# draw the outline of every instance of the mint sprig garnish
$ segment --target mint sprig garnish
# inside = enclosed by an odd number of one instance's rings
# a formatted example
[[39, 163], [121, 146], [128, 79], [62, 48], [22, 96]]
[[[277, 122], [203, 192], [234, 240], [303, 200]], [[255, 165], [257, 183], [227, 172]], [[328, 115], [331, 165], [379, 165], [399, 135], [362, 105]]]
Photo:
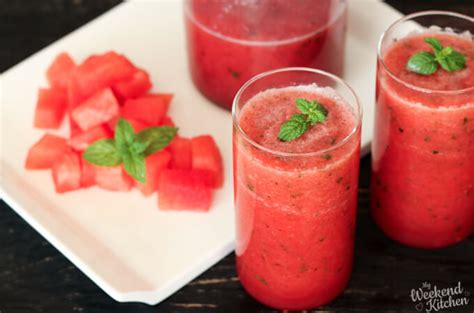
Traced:
[[296, 99], [296, 106], [302, 113], [307, 115], [308, 120], [312, 126], [313, 125], [324, 122], [327, 116], [328, 112], [326, 108], [322, 104], [315, 100], [311, 101], [304, 99]]
[[121, 158], [118, 152], [113, 139], [102, 139], [95, 142], [87, 148], [83, 156], [88, 161], [96, 165], [103, 166], [116, 166], [121, 164]]
[[174, 127], [164, 126], [147, 128], [136, 134], [131, 124], [124, 119], [121, 119], [116, 123], [114, 139], [102, 139], [95, 142], [87, 148], [83, 156], [86, 161], [99, 166], [117, 166], [123, 163], [124, 168], [127, 173], [139, 182], [146, 183], [146, 167], [145, 158], [150, 155], [165, 148], [172, 140], [176, 135], [178, 129]]
[[302, 136], [312, 126], [318, 123], [322, 123], [326, 120], [328, 113], [327, 109], [319, 102], [316, 100], [311, 101], [304, 99], [298, 98], [300, 99], [296, 99], [296, 106], [301, 113], [293, 114], [291, 118], [287, 121], [282, 124], [278, 135], [278, 139], [282, 141], [291, 141], [296, 139]]
[[[156, 152], [161, 150], [169, 144], [175, 136], [178, 128], [164, 126], [166, 127], [155, 127], [145, 129], [137, 134], [136, 137], [136, 141], [146, 145], [143, 150], [144, 155], [148, 156]], [[159, 128], [159, 130], [155, 129]]]
[[438, 64], [433, 54], [428, 52], [421, 52], [416, 54], [411, 57], [407, 64], [407, 70], [423, 75], [430, 75], [436, 72], [438, 68]]
[[414, 54], [408, 61], [406, 66], [407, 70], [423, 75], [430, 75], [436, 72], [440, 66], [445, 70], [449, 72], [460, 70], [466, 67], [466, 59], [465, 55], [455, 50], [451, 46], [444, 47], [438, 39], [433, 37], [428, 37], [423, 40], [432, 47], [433, 53], [424, 51]]

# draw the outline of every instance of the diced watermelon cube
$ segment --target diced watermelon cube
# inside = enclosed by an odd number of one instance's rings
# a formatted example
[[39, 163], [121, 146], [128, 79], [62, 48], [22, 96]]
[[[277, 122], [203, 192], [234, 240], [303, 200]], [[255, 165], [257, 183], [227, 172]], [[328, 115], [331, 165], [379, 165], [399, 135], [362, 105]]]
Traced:
[[69, 150], [68, 144], [66, 139], [61, 137], [49, 134], [45, 134], [41, 139], [32, 146], [29, 150], [26, 161], [25, 166], [26, 169], [47, 169], [52, 167], [53, 163], [61, 157], [65, 153]]
[[135, 73], [128, 79], [114, 83], [112, 86], [112, 88], [116, 95], [118, 99], [122, 101], [126, 99], [132, 98], [136, 98], [142, 96], [148, 92], [152, 86], [149, 76], [147, 72], [141, 69], [136, 69]]
[[73, 73], [70, 78], [68, 82], [67, 88], [68, 110], [69, 113], [75, 108], [80, 105], [83, 101], [87, 99], [87, 97], [83, 95], [80, 91], [75, 78], [74, 73]]
[[117, 116], [108, 121], [106, 124], [109, 130], [113, 133], [114, 133], [116, 125], [118, 121], [121, 117], [120, 115]]
[[112, 91], [108, 88], [101, 90], [83, 102], [73, 110], [71, 114], [72, 118], [82, 130], [87, 130], [106, 122], [119, 115], [119, 105]]
[[107, 127], [103, 125], [100, 125], [85, 131], [72, 135], [69, 140], [69, 144], [73, 149], [77, 151], [81, 151], [86, 150], [89, 145], [100, 139], [111, 138], [112, 136]]
[[192, 169], [198, 169], [209, 170], [214, 173], [215, 182], [214, 187], [221, 187], [223, 183], [223, 167], [222, 158], [218, 148], [213, 138], [209, 135], [203, 135], [192, 138], [191, 142], [192, 150]]
[[122, 109], [122, 113], [125, 119], [134, 119], [140, 121], [149, 125], [160, 125], [168, 110], [170, 102], [168, 95], [164, 96], [156, 94], [133, 99], [126, 100], [124, 105]]
[[145, 129], [146, 128], [152, 127], [144, 123], [133, 119], [128, 119], [130, 120], [127, 120], [132, 126], [134, 129], [135, 133], [137, 133]]
[[214, 188], [215, 184], [215, 179], [214, 174], [213, 172], [209, 170], [194, 169], [190, 170], [198, 177], [199, 177], [199, 181], [206, 186], [212, 188]]
[[69, 123], [70, 137], [72, 137], [82, 132], [82, 131], [79, 127], [73, 120], [69, 114], [68, 121], [69, 119]]
[[63, 119], [67, 104], [66, 99], [66, 95], [64, 91], [59, 89], [40, 89], [38, 93], [38, 97], [35, 111], [34, 122], [34, 126], [38, 128], [52, 128], [56, 129], [59, 128]]
[[[134, 129], [135, 133], [137, 133], [146, 128], [150, 127], [150, 126], [146, 124], [141, 122], [134, 119], [127, 119], [127, 121], [131, 124]], [[107, 123], [108, 128], [113, 132], [115, 131], [115, 127], [117, 123], [120, 118], [120, 116], [116, 116], [118, 117], [114, 118], [108, 122]]]
[[80, 92], [78, 88], [74, 76], [72, 74], [68, 83], [67, 92], [67, 115], [69, 123], [70, 132], [70, 136], [73, 136], [81, 131], [79, 127], [76, 123], [72, 118], [71, 113], [73, 109], [80, 105], [86, 99]]
[[95, 166], [95, 171], [96, 175], [95, 179], [96, 183], [100, 188], [112, 191], [128, 191], [132, 188], [133, 184], [133, 180], [124, 170], [122, 166], [109, 167]]
[[170, 143], [167, 148], [171, 153], [170, 168], [177, 169], [191, 169], [192, 165], [192, 156], [191, 139], [176, 136]]
[[162, 120], [161, 124], [159, 125], [162, 126], [166, 126], [175, 127], [176, 125], [172, 119], [171, 117], [167, 116], [165, 116]]
[[145, 161], [146, 163], [146, 183], [144, 184], [135, 180], [135, 186], [141, 191], [144, 196], [149, 196], [157, 190], [158, 186], [159, 178], [161, 174], [168, 166], [171, 156], [168, 151], [163, 150], [155, 153], [147, 157]]
[[76, 67], [74, 74], [76, 80], [80, 91], [86, 97], [90, 96], [98, 91], [107, 87], [111, 87], [114, 83], [123, 80], [130, 79], [136, 70], [132, 63], [124, 56], [112, 51], [101, 55], [93, 55], [86, 59], [83, 63]]
[[52, 169], [52, 174], [55, 186], [56, 192], [61, 193], [73, 190], [79, 189], [81, 186], [81, 164], [80, 157], [78, 153], [73, 151], [67, 151], [53, 164]]
[[47, 70], [46, 75], [50, 85], [54, 88], [66, 89], [68, 86], [68, 82], [71, 75], [76, 66], [75, 62], [68, 53], [62, 52], [55, 58], [53, 62]]
[[96, 173], [95, 166], [87, 161], [82, 157], [81, 158], [81, 187], [86, 188], [90, 187], [96, 184], [96, 178], [95, 180]]
[[143, 98], [161, 98], [168, 106], [170, 105], [172, 100], [174, 96], [173, 94], [165, 93], [149, 93], [151, 94], [144, 95]]
[[213, 188], [208, 185], [205, 178], [200, 171], [168, 169], [161, 174], [159, 181], [159, 187], [158, 206], [160, 210], [183, 210], [208, 211], [211, 205], [213, 196]]

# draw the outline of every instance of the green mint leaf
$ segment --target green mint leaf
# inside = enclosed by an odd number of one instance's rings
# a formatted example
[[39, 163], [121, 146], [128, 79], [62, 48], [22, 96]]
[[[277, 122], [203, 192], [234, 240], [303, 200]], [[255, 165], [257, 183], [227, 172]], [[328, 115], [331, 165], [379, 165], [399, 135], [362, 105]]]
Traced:
[[309, 101], [305, 99], [296, 99], [296, 106], [302, 113], [308, 115], [307, 120], [313, 125], [319, 123], [321, 123], [325, 121], [328, 113], [327, 109], [320, 103], [317, 100]]
[[295, 100], [297, 108], [304, 114], [311, 114], [316, 108], [315, 101], [309, 101], [305, 99], [299, 98]]
[[144, 155], [144, 153], [148, 147], [148, 143], [138, 142], [140, 141], [135, 141], [130, 145], [129, 150], [129, 152], [134, 155]]
[[439, 57], [444, 58], [448, 56], [454, 51], [452, 47], [446, 47], [442, 49], [441, 52], [438, 53]]
[[134, 130], [132, 126], [129, 122], [122, 118], [117, 122], [115, 129], [115, 144], [118, 150], [121, 155], [127, 152], [129, 148], [135, 140], [135, 135]]
[[432, 53], [426, 52], [419, 52], [411, 57], [408, 62], [406, 68], [410, 71], [423, 75], [430, 75], [434, 73], [438, 68], [438, 64], [436, 61], [435, 57]]
[[433, 37], [428, 37], [423, 40], [433, 48], [434, 54], [427, 52], [420, 52], [412, 56], [407, 63], [407, 70], [424, 75], [431, 75], [438, 69], [439, 65], [446, 71], [451, 72], [462, 69], [466, 67], [466, 59], [465, 55], [457, 51], [456, 52], [452, 46], [444, 47], [438, 39]]
[[146, 183], [146, 170], [145, 159], [143, 155], [135, 155], [131, 153], [124, 153], [122, 156], [123, 163], [125, 171], [131, 176], [138, 181], [142, 183]]
[[121, 162], [121, 157], [114, 144], [114, 140], [110, 139], [102, 139], [95, 142], [87, 148], [83, 155], [84, 159], [93, 164], [101, 166], [118, 166]]
[[309, 127], [318, 123], [323, 123], [326, 119], [328, 114], [328, 110], [319, 102], [316, 100], [310, 101], [306, 99], [299, 98], [295, 100], [296, 106], [302, 113], [300, 114], [293, 114], [291, 118], [280, 126], [280, 130], [278, 136], [281, 141], [290, 141], [298, 138], [302, 136], [309, 128]]
[[144, 130], [140, 132], [136, 135], [136, 141], [146, 145], [146, 148], [143, 152], [145, 157], [165, 148], [172, 140], [177, 134], [178, 128], [166, 126], [162, 126], [160, 127], [151, 127]]
[[290, 141], [296, 139], [300, 137], [307, 131], [309, 127], [309, 123], [307, 120], [307, 115], [303, 114], [294, 114], [291, 119], [282, 124], [279, 132], [278, 137], [281, 141]]
[[440, 51], [444, 48], [443, 47], [441, 43], [437, 38], [432, 37], [428, 37], [423, 40], [430, 45], [436, 53], [437, 52], [442, 52]]
[[457, 70], [464, 69], [466, 66], [466, 56], [456, 51], [452, 51], [449, 55], [447, 55], [444, 59], [439, 61], [439, 62], [443, 69], [449, 72], [452, 72]]
[[312, 126], [318, 123], [323, 123], [326, 119], [328, 114], [328, 110], [320, 103], [316, 101], [314, 101], [315, 103], [316, 109], [308, 115], [308, 119]]

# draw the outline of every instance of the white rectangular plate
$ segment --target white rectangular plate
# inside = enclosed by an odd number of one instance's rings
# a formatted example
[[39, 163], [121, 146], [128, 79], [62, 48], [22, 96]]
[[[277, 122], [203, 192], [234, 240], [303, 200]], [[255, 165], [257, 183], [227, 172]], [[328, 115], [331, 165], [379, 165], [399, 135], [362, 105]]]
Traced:
[[[188, 74], [182, 16], [182, 1], [135, 1], [122, 4], [43, 50], [4, 73], [1, 79], [1, 140], [2, 147], [1, 162], [2, 196], [9, 205], [108, 294], [118, 301], [134, 301], [157, 304], [232, 251], [234, 238], [231, 151], [231, 118], [229, 113], [211, 104], [195, 90]], [[160, 212], [156, 206], [156, 196], [144, 198], [135, 190], [129, 193], [114, 193], [92, 188], [60, 195], [55, 194], [50, 171], [25, 171], [23, 166], [27, 150], [44, 132], [32, 127], [33, 114], [38, 87], [47, 85], [43, 74], [54, 57], [61, 51], [69, 51], [78, 61], [90, 54], [102, 52], [112, 49], [124, 53], [137, 64], [150, 72], [156, 91], [176, 93], [171, 112], [184, 137], [208, 133], [213, 135], [222, 151], [225, 165], [225, 185], [216, 194], [214, 205], [208, 214], [186, 212]], [[350, 6], [345, 79], [357, 90], [364, 107], [363, 151], [368, 152], [372, 131], [376, 46], [378, 38], [387, 25], [400, 17], [399, 13], [382, 3], [368, 0], [350, 1]]]

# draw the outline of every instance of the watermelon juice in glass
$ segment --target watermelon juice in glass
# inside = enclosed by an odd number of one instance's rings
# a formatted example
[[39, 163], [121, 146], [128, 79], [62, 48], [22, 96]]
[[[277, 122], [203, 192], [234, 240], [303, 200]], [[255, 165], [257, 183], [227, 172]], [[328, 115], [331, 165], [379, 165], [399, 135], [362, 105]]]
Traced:
[[349, 86], [332, 74], [307, 68], [287, 68], [263, 73], [253, 78], [242, 87], [236, 96], [233, 106], [233, 153], [236, 220], [236, 254], [237, 270], [241, 283], [249, 294], [262, 303], [275, 308], [293, 310], [314, 308], [333, 300], [345, 287], [351, 274], [353, 253], [360, 151], [361, 109], [357, 98]]
[[474, 43], [473, 38], [474, 18], [459, 14], [435, 11], [417, 13], [406, 17], [395, 23], [384, 33], [379, 44], [375, 129], [374, 140], [372, 146], [372, 214], [376, 222], [389, 237], [406, 245], [425, 248], [439, 248], [459, 242], [474, 232]]
[[342, 76], [343, 65], [347, 0], [301, 0], [297, 1], [279, 0], [186, 0], [185, 5], [185, 19], [187, 34], [188, 56], [191, 75], [195, 85], [207, 98], [222, 107], [230, 109], [236, 92], [251, 77], [265, 71], [290, 66], [303, 66], [321, 69]]

